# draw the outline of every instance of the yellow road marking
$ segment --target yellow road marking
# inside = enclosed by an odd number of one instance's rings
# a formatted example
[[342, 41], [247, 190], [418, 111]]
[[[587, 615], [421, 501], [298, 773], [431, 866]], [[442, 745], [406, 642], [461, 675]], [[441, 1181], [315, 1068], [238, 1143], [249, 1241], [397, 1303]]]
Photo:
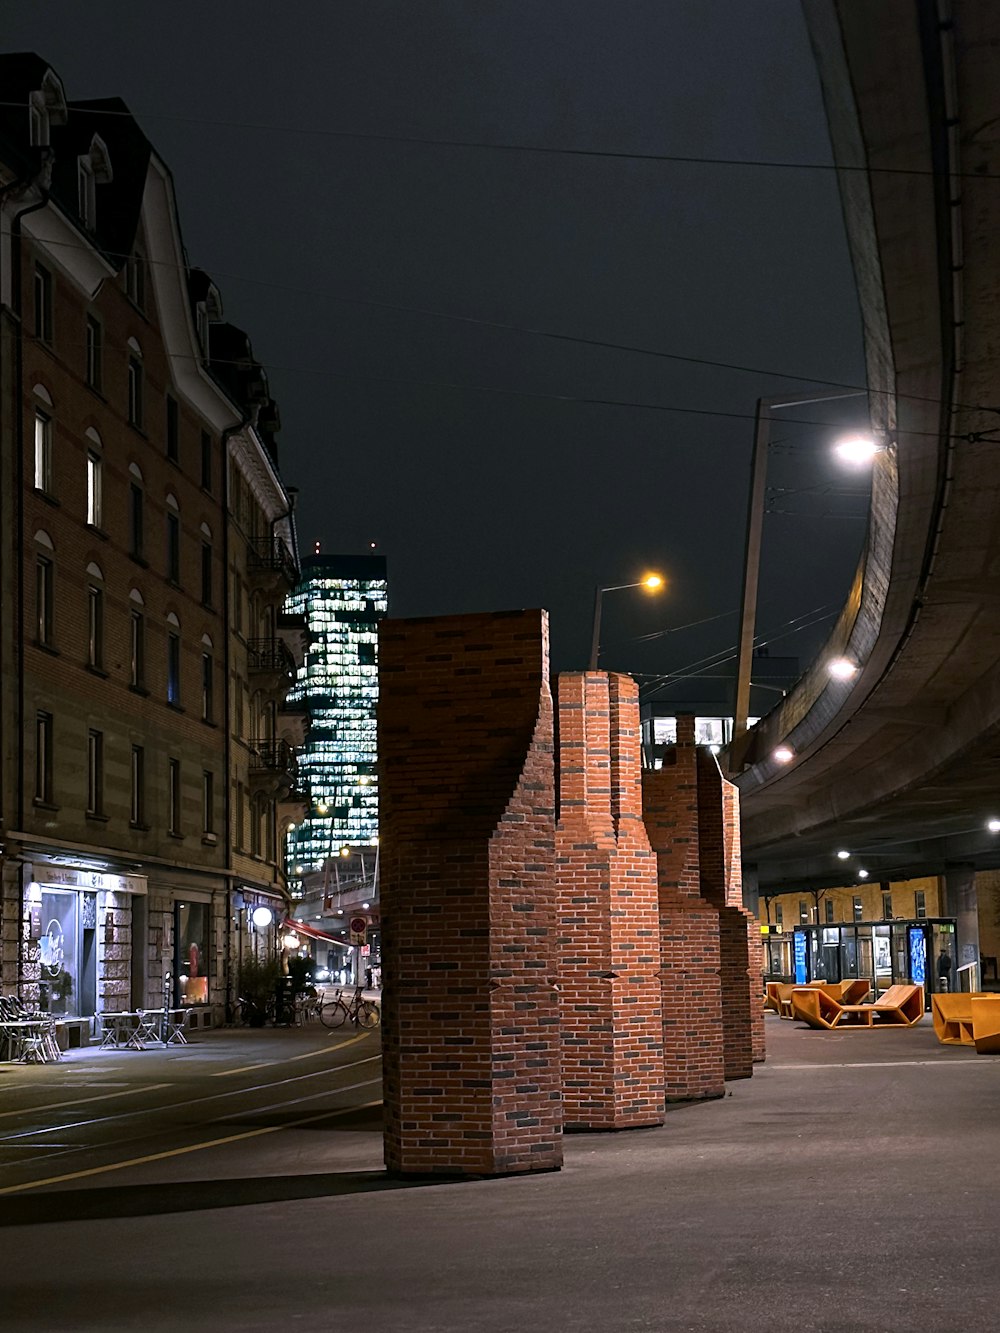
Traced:
[[363, 1033], [358, 1035], [334, 1046], [316, 1049], [296, 1056], [260, 1062], [214, 1072], [210, 1077], [217, 1077], [251, 1071], [255, 1069], [286, 1063], [294, 1062], [345, 1049], [363, 1039]]
[[132, 1089], [51, 1103], [40, 1106], [33, 1106], [20, 1109], [0, 1112], [0, 1118], [33, 1114], [41, 1111], [56, 1110], [67, 1107], [91, 1103], [109, 1099], [141, 1094], [148, 1091], [162, 1089], [172, 1085], [167, 1082], [161, 1082]]
[[16, 1185], [0, 1188], [0, 1195], [6, 1195], [93, 1176], [163, 1160], [210, 1148], [286, 1130], [316, 1121], [349, 1114], [383, 1104], [380, 1098], [363, 1104], [314, 1114], [280, 1125], [266, 1126], [233, 1134], [187, 1146], [164, 1151], [127, 1160]]

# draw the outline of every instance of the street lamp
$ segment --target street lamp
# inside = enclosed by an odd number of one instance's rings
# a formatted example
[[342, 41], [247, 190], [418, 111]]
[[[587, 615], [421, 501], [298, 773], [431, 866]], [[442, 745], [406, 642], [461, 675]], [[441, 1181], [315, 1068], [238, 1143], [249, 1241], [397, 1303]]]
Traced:
[[599, 586], [595, 589], [595, 599], [589, 671], [597, 671], [598, 663], [600, 647], [600, 634], [603, 594], [607, 592], [643, 587], [652, 593], [664, 588], [665, 580], [660, 574], [650, 573], [641, 580], [623, 585]]
[[746, 732], [750, 701], [751, 671], [756, 622], [756, 613], [759, 579], [771, 415], [774, 410], [864, 396], [867, 391], [842, 391], [837, 393], [786, 398], [758, 398], [757, 405], [748, 508], [740, 630], [737, 651], [736, 686], [734, 705], [733, 742]]

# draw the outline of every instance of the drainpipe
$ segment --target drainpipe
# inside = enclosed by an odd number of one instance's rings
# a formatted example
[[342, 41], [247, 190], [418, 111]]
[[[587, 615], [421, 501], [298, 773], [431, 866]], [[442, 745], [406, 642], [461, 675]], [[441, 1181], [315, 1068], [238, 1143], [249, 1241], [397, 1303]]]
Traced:
[[221, 437], [223, 472], [223, 554], [224, 570], [223, 593], [224, 647], [223, 718], [224, 732], [224, 809], [226, 880], [226, 921], [224, 967], [224, 1021], [228, 1024], [234, 1021], [232, 960], [233, 937], [234, 885], [231, 872], [233, 847], [232, 841], [231, 759], [230, 625], [231, 621], [230, 570], [229, 566], [231, 495], [228, 444], [231, 438], [248, 427], [254, 418], [251, 412], [237, 424], [223, 430]]

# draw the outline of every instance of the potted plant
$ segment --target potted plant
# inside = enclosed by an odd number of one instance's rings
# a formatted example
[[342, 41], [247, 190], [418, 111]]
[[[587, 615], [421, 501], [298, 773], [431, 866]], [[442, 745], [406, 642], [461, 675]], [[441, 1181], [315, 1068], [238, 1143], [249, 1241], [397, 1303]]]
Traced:
[[276, 959], [262, 960], [250, 955], [241, 962], [238, 975], [238, 989], [241, 1017], [243, 1021], [254, 1027], [263, 1027], [269, 1015], [273, 1015], [276, 992], [281, 969]]

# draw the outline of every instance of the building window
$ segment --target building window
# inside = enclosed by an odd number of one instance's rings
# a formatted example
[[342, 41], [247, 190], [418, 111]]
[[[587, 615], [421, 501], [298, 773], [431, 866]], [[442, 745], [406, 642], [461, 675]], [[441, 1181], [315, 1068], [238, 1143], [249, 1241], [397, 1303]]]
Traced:
[[34, 445], [34, 482], [35, 488], [46, 493], [52, 493], [52, 421], [48, 415], [36, 409], [35, 414]]
[[130, 821], [133, 826], [143, 827], [145, 823], [145, 771], [144, 748], [138, 745], [131, 745], [131, 784]]
[[142, 689], [144, 684], [145, 638], [145, 625], [144, 616], [141, 611], [133, 609], [130, 614], [130, 683], [132, 687]]
[[95, 730], [88, 730], [88, 780], [87, 815], [98, 816], [103, 815], [103, 793], [104, 771], [103, 748], [103, 733]]
[[89, 230], [93, 230], [96, 222], [96, 183], [93, 165], [89, 158], [81, 157], [77, 159], [78, 189], [78, 213], [85, 227]]
[[854, 896], [852, 902], [854, 921], [858, 922], [863, 920], [863, 902], [861, 896]]
[[213, 721], [214, 709], [214, 668], [212, 655], [205, 651], [202, 655], [202, 720], [209, 722]]
[[131, 301], [141, 310], [145, 309], [146, 266], [144, 255], [138, 250], [134, 250], [126, 262], [125, 273], [126, 293]]
[[808, 903], [804, 900], [800, 900], [798, 905], [799, 917], [800, 923], [807, 924], [810, 919]]
[[88, 587], [88, 666], [99, 670], [103, 668], [103, 649], [104, 645], [103, 624], [103, 589], [91, 583]]
[[175, 835], [180, 835], [181, 807], [181, 782], [180, 761], [172, 758], [169, 760], [168, 783], [168, 831]]
[[173, 584], [179, 584], [180, 560], [180, 522], [178, 513], [168, 511], [167, 516], [167, 577]]
[[824, 905], [825, 913], [825, 921], [828, 923], [833, 923], [835, 918], [834, 913], [834, 901], [828, 897], [825, 901]]
[[918, 919], [926, 917], [926, 896], [924, 891], [917, 890], [914, 895], [915, 903], [915, 915]]
[[103, 357], [103, 332], [101, 324], [95, 317], [88, 315], [86, 321], [86, 382], [89, 387], [97, 391], [101, 391], [102, 385]]
[[51, 713], [40, 711], [36, 714], [35, 792], [35, 801], [49, 806], [53, 803], [52, 774], [53, 732], [53, 719]]
[[36, 556], [36, 641], [41, 645], [48, 647], [52, 646], [53, 636], [53, 563], [47, 556]]
[[780, 927], [783, 923], [783, 906], [781, 902], [776, 902], [774, 910], [775, 920], [775, 924]]
[[130, 356], [128, 360], [128, 423], [140, 430], [143, 425], [143, 370], [142, 363], [134, 356]]
[[93, 451], [88, 451], [87, 462], [87, 521], [90, 526], [100, 529], [102, 518], [103, 467], [101, 455]]
[[173, 462], [178, 462], [179, 456], [179, 412], [177, 400], [168, 395], [166, 399], [166, 457]]
[[140, 560], [143, 558], [144, 540], [144, 494], [141, 486], [133, 482], [130, 486], [130, 550], [133, 557]]
[[180, 636], [175, 633], [169, 633], [167, 637], [167, 701], [174, 706], [180, 706]]
[[36, 263], [34, 271], [35, 336], [49, 344], [53, 341], [53, 296], [52, 275], [41, 265]]
[[201, 551], [201, 602], [207, 607], [211, 607], [213, 603], [213, 550], [212, 545], [203, 541]]
[[208, 982], [210, 961], [208, 943], [211, 926], [211, 905], [207, 903], [176, 903], [175, 908], [174, 937], [175, 943], [174, 975], [176, 1003], [182, 1006], [207, 1005], [210, 999]]
[[882, 915], [884, 920], [891, 920], [893, 916], [892, 896], [891, 892], [882, 891]]
[[214, 793], [214, 774], [207, 770], [203, 772], [202, 805], [203, 809], [203, 831], [205, 835], [214, 835], [214, 825], [215, 802]]
[[212, 447], [212, 438], [210, 433], [202, 430], [201, 437], [201, 485], [204, 490], [211, 493], [213, 484]]

